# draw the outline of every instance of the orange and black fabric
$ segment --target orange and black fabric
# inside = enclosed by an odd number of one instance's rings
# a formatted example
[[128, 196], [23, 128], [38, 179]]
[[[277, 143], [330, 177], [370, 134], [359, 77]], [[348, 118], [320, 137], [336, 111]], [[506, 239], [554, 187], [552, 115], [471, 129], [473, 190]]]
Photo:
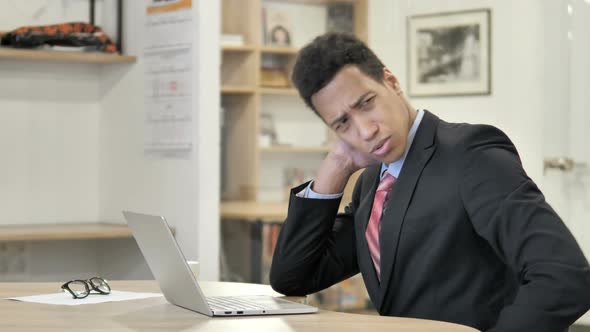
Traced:
[[57, 46], [82, 47], [90, 47], [102, 52], [115, 53], [118, 51], [116, 44], [111, 41], [101, 28], [88, 23], [78, 22], [41, 26], [27, 26], [16, 29], [3, 35], [1, 41], [1, 45], [19, 48], [36, 48], [44, 45]]

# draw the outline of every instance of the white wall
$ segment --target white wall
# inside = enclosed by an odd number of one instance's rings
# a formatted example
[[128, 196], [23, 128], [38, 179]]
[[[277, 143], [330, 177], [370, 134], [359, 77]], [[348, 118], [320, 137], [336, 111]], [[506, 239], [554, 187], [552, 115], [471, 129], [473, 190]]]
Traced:
[[[71, 222], [98, 222], [98, 138], [99, 100], [99, 68], [94, 66], [65, 64], [5, 61], [0, 63], [0, 122], [2, 162], [5, 167], [0, 175], [0, 199], [6, 204], [0, 211], [0, 224]], [[64, 1], [52, 3], [40, 0], [24, 1], [7, 1], [0, 3], [0, 30], [7, 31], [23, 25], [52, 24], [65, 21], [88, 20], [88, 3], [83, 1]], [[103, 1], [97, 1], [97, 19], [100, 19]]]
[[[98, 159], [100, 106], [99, 99], [100, 69], [94, 65], [19, 62], [20, 61], [0, 61], [0, 213], [0, 225], [13, 224], [25, 224], [99, 222], [99, 163]], [[0, 280], [50, 280], [57, 281], [72, 278], [76, 272], [96, 273], [98, 267], [95, 241], [30, 242], [4, 243], [0, 248]], [[23, 25], [51, 24], [66, 21], [86, 20], [88, 16], [87, 1], [31, 1], [4, 1], [0, 3], [0, 30], [7, 31]], [[99, 19], [102, 1], [98, 1], [97, 13]]]
[[[205, 258], [201, 265], [201, 277], [206, 280], [217, 280], [219, 272], [219, 77], [219, 47], [218, 43], [220, 7], [216, 1], [193, 1], [195, 22], [194, 49], [194, 148], [190, 157], [177, 159], [148, 157], [143, 154], [144, 132], [143, 66], [142, 55], [145, 5], [143, 1], [125, 1], [124, 53], [139, 56], [136, 64], [98, 67], [89, 65], [22, 63], [13, 61], [0, 62], [0, 140], [2, 171], [0, 175], [0, 224], [75, 222], [124, 222], [120, 210], [125, 209], [165, 215], [175, 229], [177, 239], [187, 258], [193, 260]], [[92, 241], [37, 242], [4, 245], [0, 253], [4, 257], [22, 247], [24, 264], [20, 265], [3, 260], [0, 264], [0, 280], [58, 280], [77, 271], [106, 273], [115, 278], [143, 278], [151, 276], [133, 239], [122, 240]], [[24, 24], [48, 24], [71, 20], [86, 20], [88, 16], [87, 1], [66, 0], [59, 2], [33, 0], [28, 2], [10, 1], [0, 3], [0, 30], [9, 30]], [[97, 16], [109, 18], [105, 30], [114, 31], [112, 27], [115, 1], [98, 1]], [[71, 268], [59, 270], [65, 263]]]
[[97, 159], [99, 110], [96, 95], [98, 85], [96, 68], [77, 66], [38, 64], [11, 62], [0, 62], [0, 161], [2, 165], [0, 175], [0, 224], [98, 221], [98, 174]]
[[[95, 66], [5, 61], [0, 63], [0, 159], [2, 166], [0, 174], [0, 224], [68, 222], [90, 222], [98, 220], [98, 171], [97, 160], [99, 107], [98, 102], [98, 70]], [[8, 31], [22, 25], [56, 23], [62, 20], [79, 20], [88, 18], [88, 7], [79, 1], [63, 1], [54, 7], [46, 1], [34, 0], [26, 2], [16, 1], [5, 1], [0, 4], [0, 31]]]
[[198, 236], [194, 244], [195, 239], [186, 239], [197, 249], [195, 258], [201, 259], [200, 270], [200, 275], [203, 280], [219, 280], [220, 239], [219, 210], [220, 188], [220, 133], [221, 105], [219, 88], [220, 84], [220, 63], [221, 59], [219, 39], [221, 32], [221, 12], [220, 1], [197, 0], [198, 6], [198, 21], [199, 69], [198, 82], [199, 92], [198, 107], [196, 116], [198, 128], [195, 132], [196, 152], [198, 156], [195, 181], [192, 186], [197, 190], [194, 207], [195, 220], [198, 224]]

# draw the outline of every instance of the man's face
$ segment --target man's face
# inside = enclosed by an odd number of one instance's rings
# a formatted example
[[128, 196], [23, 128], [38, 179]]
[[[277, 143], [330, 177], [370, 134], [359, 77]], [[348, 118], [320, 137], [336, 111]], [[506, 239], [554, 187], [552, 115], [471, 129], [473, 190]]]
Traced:
[[354, 64], [342, 68], [328, 84], [312, 96], [312, 103], [323, 120], [337, 135], [341, 139], [357, 151], [362, 153], [373, 159], [386, 163], [390, 163], [401, 158], [405, 150], [409, 129], [415, 117], [415, 112], [411, 112], [408, 105], [399, 93], [399, 86], [396, 78], [386, 69], [383, 83], [379, 83], [363, 73]]

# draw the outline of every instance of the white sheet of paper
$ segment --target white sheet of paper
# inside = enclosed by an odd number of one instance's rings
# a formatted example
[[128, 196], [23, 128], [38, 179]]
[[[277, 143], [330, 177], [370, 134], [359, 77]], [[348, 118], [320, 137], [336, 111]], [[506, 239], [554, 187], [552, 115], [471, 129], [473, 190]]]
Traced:
[[92, 304], [119, 301], [132, 300], [164, 296], [160, 293], [143, 293], [119, 291], [113, 291], [108, 295], [96, 295], [92, 294], [83, 299], [74, 299], [71, 294], [65, 292], [59, 293], [38, 295], [21, 297], [7, 298], [5, 299], [12, 300], [57, 305], [67, 305], [72, 306], [86, 304]]

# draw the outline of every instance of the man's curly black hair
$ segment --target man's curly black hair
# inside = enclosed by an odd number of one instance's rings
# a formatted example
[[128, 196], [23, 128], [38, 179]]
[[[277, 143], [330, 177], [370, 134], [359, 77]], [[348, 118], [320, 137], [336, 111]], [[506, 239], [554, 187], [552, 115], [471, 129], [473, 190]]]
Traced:
[[342, 68], [348, 65], [354, 65], [358, 67], [360, 71], [381, 84], [384, 78], [383, 73], [384, 65], [374, 53], [361, 41], [352, 35], [341, 33], [328, 33], [317, 37], [300, 51], [297, 57], [292, 74], [292, 80], [300, 95], [308, 106], [318, 114], [311, 101], [312, 96], [327, 85]]

